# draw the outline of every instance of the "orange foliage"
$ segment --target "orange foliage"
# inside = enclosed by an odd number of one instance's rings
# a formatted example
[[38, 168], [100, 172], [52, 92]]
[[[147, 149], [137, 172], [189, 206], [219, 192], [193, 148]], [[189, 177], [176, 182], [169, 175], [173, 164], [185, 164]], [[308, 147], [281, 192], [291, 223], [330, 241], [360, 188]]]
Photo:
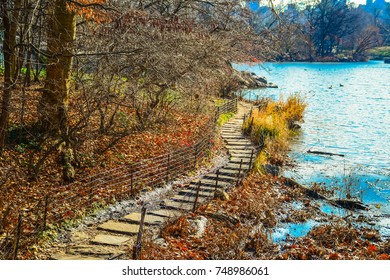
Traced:
[[106, 4], [108, 0], [80, 0], [76, 1], [67, 3], [67, 8], [68, 6], [69, 11], [75, 12], [78, 15], [88, 20], [95, 21], [93, 22], [100, 23], [109, 22], [111, 21], [111, 17], [109, 11], [105, 8], [104, 4]]

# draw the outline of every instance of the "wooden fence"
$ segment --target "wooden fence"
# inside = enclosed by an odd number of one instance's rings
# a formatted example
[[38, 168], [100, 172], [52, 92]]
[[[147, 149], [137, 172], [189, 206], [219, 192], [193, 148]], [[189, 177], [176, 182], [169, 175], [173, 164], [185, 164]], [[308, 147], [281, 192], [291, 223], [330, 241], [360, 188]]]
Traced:
[[206, 126], [203, 138], [193, 145], [172, 152], [131, 164], [124, 165], [83, 179], [74, 183], [58, 187], [55, 191], [48, 193], [43, 197], [37, 198], [35, 205], [23, 210], [16, 207], [6, 215], [13, 216], [14, 223], [2, 229], [4, 237], [0, 237], [0, 259], [17, 259], [19, 251], [37, 242], [49, 226], [60, 226], [81, 216], [86, 214], [97, 206], [106, 205], [130, 198], [145, 187], [154, 188], [162, 185], [196, 168], [198, 162], [206, 156], [214, 142], [216, 127], [216, 121], [222, 113], [237, 112], [237, 99], [223, 101], [216, 107], [215, 118]]

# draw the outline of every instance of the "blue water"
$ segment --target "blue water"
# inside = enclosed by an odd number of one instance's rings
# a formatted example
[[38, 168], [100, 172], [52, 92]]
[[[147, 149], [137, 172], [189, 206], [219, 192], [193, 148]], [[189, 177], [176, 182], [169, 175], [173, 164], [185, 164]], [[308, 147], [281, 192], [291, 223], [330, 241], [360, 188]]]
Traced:
[[312, 220], [309, 220], [303, 223], [291, 223], [279, 225], [274, 231], [272, 235], [272, 241], [278, 243], [276, 242], [281, 242], [286, 240], [289, 237], [295, 238], [305, 236], [312, 228], [318, 224], [318, 223]]
[[[335, 197], [344, 197], [347, 191], [354, 197], [360, 199], [385, 213], [390, 214], [390, 64], [385, 64], [381, 61], [372, 61], [361, 63], [265, 63], [261, 65], [234, 65], [237, 69], [250, 71], [267, 78], [269, 82], [277, 83], [279, 89], [264, 89], [245, 91], [246, 97], [254, 100], [258, 97], [269, 97], [276, 99], [298, 93], [304, 97], [308, 104], [305, 114], [305, 121], [302, 125], [302, 133], [293, 146], [290, 156], [297, 165], [292, 169], [285, 171], [285, 175], [292, 177], [304, 184], [309, 185], [313, 182], [323, 183], [335, 190]], [[320, 151], [336, 153], [345, 155], [345, 157], [331, 156], [323, 156], [305, 153], [310, 149]]]

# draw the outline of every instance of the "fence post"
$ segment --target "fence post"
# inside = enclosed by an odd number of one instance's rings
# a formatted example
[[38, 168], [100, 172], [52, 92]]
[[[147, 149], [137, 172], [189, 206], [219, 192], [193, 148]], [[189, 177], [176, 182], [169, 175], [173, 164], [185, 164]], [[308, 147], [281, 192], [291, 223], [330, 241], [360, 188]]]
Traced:
[[15, 260], [17, 259], [18, 249], [19, 249], [19, 245], [21, 234], [23, 220], [23, 216], [24, 212], [23, 211], [20, 215], [19, 213], [18, 221], [17, 230], [14, 243], [12, 259]]
[[48, 210], [49, 198], [47, 194], [45, 197], [44, 213], [43, 220], [43, 231], [45, 231], [47, 226], [47, 214]]
[[194, 162], [194, 170], [196, 168], [197, 160], [198, 149], [198, 145], [196, 144], [195, 143], [195, 147]]
[[170, 181], [169, 180], [169, 176], [170, 164], [170, 153], [168, 153], [167, 163], [166, 176], [166, 182]]
[[252, 129], [254, 121], [254, 117], [252, 115], [251, 117], [250, 126], [249, 127], [249, 131], [252, 131]]
[[220, 173], [219, 168], [216, 173], [216, 178], [215, 189], [215, 193], [216, 191], [218, 186], [219, 176], [219, 171]]
[[240, 162], [239, 172], [238, 172], [236, 185], [238, 185], [241, 173], [243, 160], [242, 158]]
[[248, 172], [249, 171], [252, 165], [253, 157], [254, 153], [254, 149], [252, 149], [251, 154], [250, 160], [248, 168]]
[[89, 205], [92, 206], [93, 202], [93, 188], [92, 179], [90, 182], [89, 197]]
[[146, 214], [147, 209], [146, 208], [146, 203], [142, 208], [141, 213], [141, 217], [138, 234], [136, 244], [134, 250], [133, 257], [136, 261], [137, 260], [141, 259], [142, 243], [143, 233], [144, 222]]
[[133, 193], [133, 185], [134, 169], [132, 164], [130, 167], [130, 197]]
[[196, 195], [193, 207], [193, 212], [195, 212], [197, 203], [199, 198], [199, 194], [201, 183], [201, 181], [199, 181], [198, 184]]

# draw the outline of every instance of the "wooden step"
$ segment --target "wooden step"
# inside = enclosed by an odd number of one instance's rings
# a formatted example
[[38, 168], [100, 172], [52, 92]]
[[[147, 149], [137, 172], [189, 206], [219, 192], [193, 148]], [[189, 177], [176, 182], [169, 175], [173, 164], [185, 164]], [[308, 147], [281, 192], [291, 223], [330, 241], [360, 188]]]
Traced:
[[[245, 156], [245, 157], [232, 156], [229, 160], [229, 163], [227, 164], [240, 164], [242, 159], [242, 163], [245, 164], [243, 163], [247, 164], [250, 163], [250, 156], [248, 157]], [[255, 158], [255, 156], [252, 160], [252, 164], [254, 162]]]
[[[210, 193], [210, 195], [214, 193], [216, 188], [215, 186], [216, 180], [214, 180], [214, 184], [209, 186], [201, 186], [199, 190], [201, 192], [206, 192]], [[230, 184], [232, 183], [221, 182], [223, 181], [218, 181], [218, 185], [217, 188], [220, 189], [224, 189], [232, 185]], [[193, 185], [193, 188], [187, 190], [192, 190], [196, 192], [198, 188], [198, 186]]]
[[[172, 199], [173, 201], [182, 202], [194, 203], [194, 202], [196, 198], [196, 194], [195, 196], [179, 195], [175, 195]], [[199, 196], [198, 198], [198, 202], [201, 203], [205, 202], [206, 201], [210, 199], [208, 198]]]
[[241, 172], [240, 171], [240, 169], [230, 169], [222, 168], [220, 169], [219, 170], [219, 174], [222, 175], [226, 175], [232, 177], [237, 177], [237, 176], [240, 172], [242, 174], [244, 170], [244, 168], [241, 169]]
[[[218, 181], [229, 182], [231, 182], [237, 179], [236, 178], [235, 176], [219, 175], [218, 177]], [[212, 179], [216, 180], [217, 176], [216, 174], [207, 174], [203, 176], [206, 178]]]
[[[231, 157], [235, 159], [239, 159], [240, 161], [242, 158], [244, 163], [245, 161], [243, 160], [247, 160], [247, 162], [250, 162], [251, 156], [251, 154], [244, 154], [232, 152], [230, 152]], [[252, 159], [252, 163], [254, 159], [254, 158], [253, 156]]]
[[120, 246], [126, 243], [128, 243], [131, 239], [132, 238], [122, 236], [118, 236], [102, 234], [98, 234], [90, 241], [94, 244], [108, 245], [115, 246]]
[[227, 145], [225, 146], [230, 152], [231, 150], [236, 151], [240, 151], [248, 153], [252, 153], [253, 150], [253, 154], [255, 152], [252, 145]]
[[164, 206], [165, 208], [170, 209], [175, 209], [187, 211], [192, 211], [193, 209], [193, 203], [179, 202], [171, 201], [167, 201]]
[[236, 134], [238, 135], [222, 135], [220, 136], [224, 139], [223, 140], [227, 141], [228, 140], [249, 140], [241, 134]]
[[154, 210], [148, 213], [150, 215], [161, 216], [159, 217], [173, 218], [181, 216], [183, 213], [179, 211], [166, 209], [157, 209], [159, 210]]
[[[167, 220], [163, 217], [152, 215], [146, 214], [145, 217], [144, 221], [146, 225], [160, 225], [166, 221]], [[140, 223], [141, 217], [141, 213], [137, 212], [135, 212], [121, 218], [120, 221], [129, 223], [138, 224]]]
[[63, 253], [59, 253], [51, 256], [50, 259], [55, 260], [105, 260], [105, 258], [103, 258], [100, 256], [92, 256], [78, 255]]
[[76, 245], [78, 246], [71, 247], [68, 252], [69, 253], [75, 255], [79, 255], [100, 256], [108, 258], [116, 255], [120, 255], [125, 253], [125, 251], [116, 249], [116, 248], [99, 245]]
[[118, 233], [122, 234], [131, 235], [137, 235], [139, 230], [139, 226], [138, 225], [120, 222], [113, 221], [109, 221], [105, 223], [104, 223], [99, 226], [98, 225], [98, 229], [103, 230], [110, 232]]
[[[205, 187], [205, 189], [212, 187], [214, 187], [216, 182], [217, 181], [209, 179], [205, 177], [201, 179], [201, 189]], [[198, 181], [192, 181], [190, 184], [189, 188], [191, 189], [195, 188], [196, 189], [198, 185]], [[227, 182], [219, 182], [218, 186], [219, 185], [221, 187], [227, 187], [231, 185]]]
[[[179, 194], [189, 196], [196, 196], [197, 191], [195, 190], [197, 189], [184, 189], [179, 191]], [[199, 197], [213, 197], [214, 195], [215, 194], [211, 191], [199, 191]]]
[[[240, 163], [229, 163], [222, 167], [225, 169], [238, 170], [240, 169]], [[247, 163], [242, 163], [241, 168], [243, 170], [247, 170], [249, 168], [249, 164]]]

